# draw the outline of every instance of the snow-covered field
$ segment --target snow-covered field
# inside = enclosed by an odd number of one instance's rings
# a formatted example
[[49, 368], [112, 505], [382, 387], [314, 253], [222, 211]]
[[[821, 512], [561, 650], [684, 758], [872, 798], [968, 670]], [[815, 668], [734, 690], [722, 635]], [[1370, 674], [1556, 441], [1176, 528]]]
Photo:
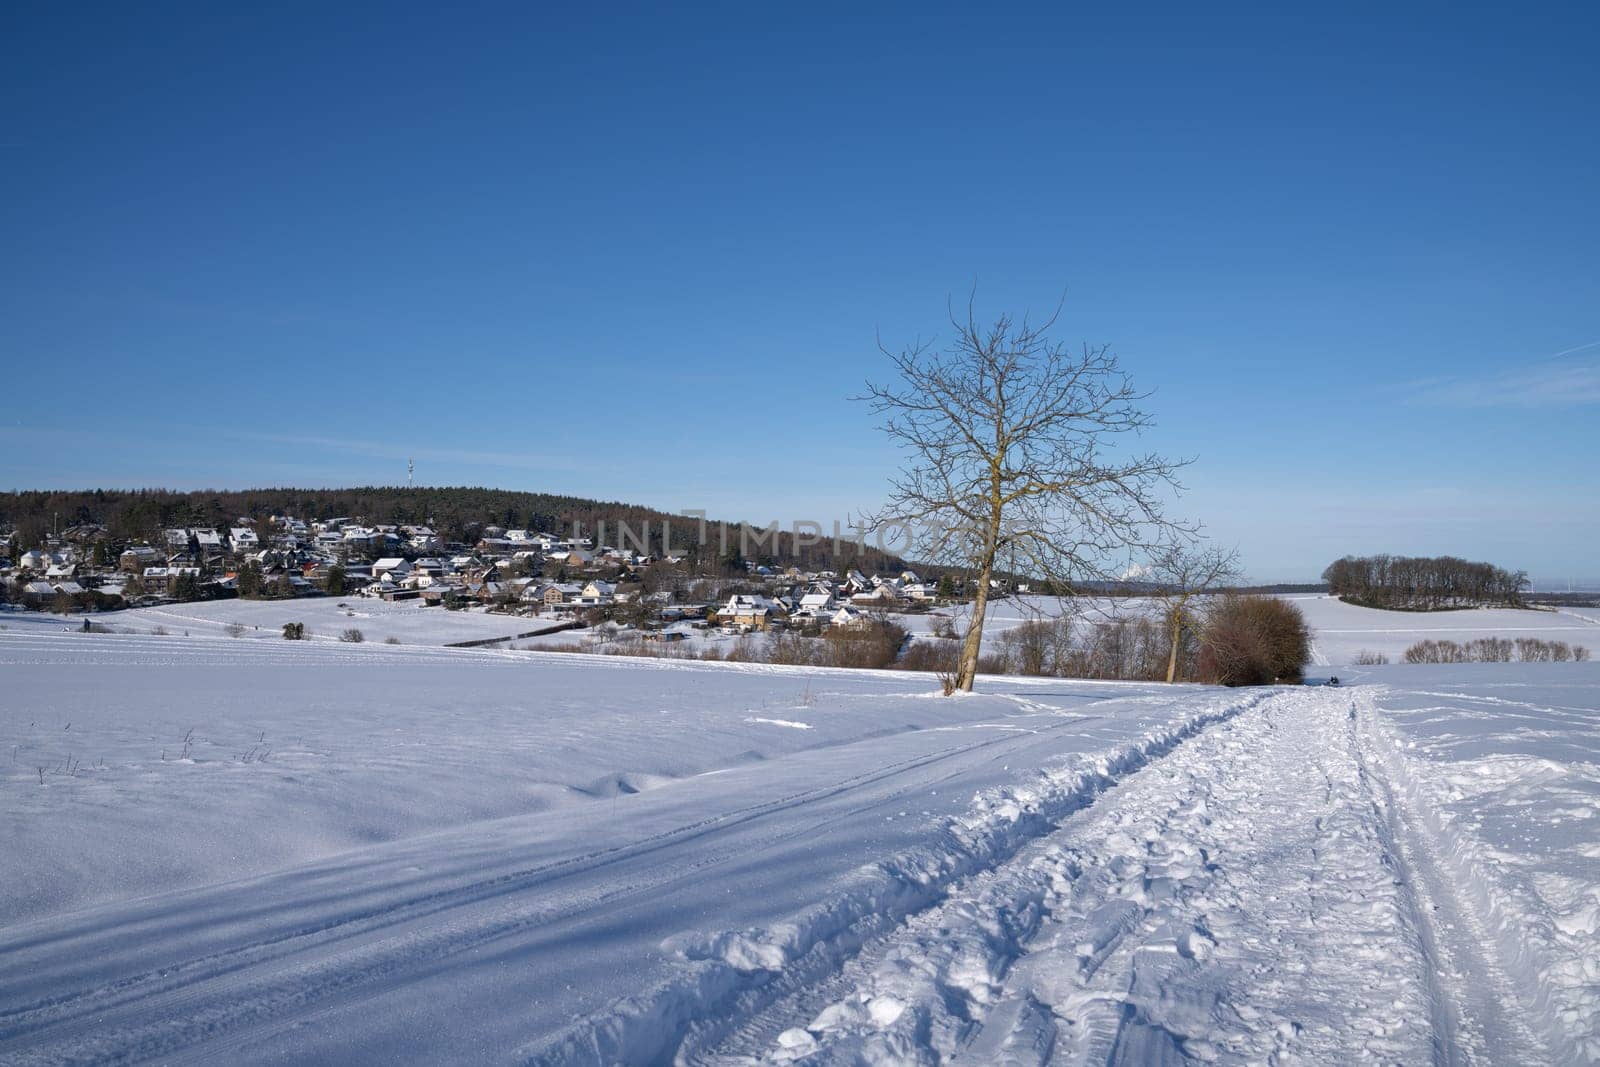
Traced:
[[1365, 670], [1357, 687], [1250, 690], [988, 678], [974, 697], [939, 699], [926, 676], [477, 650], [66, 632], [22, 625], [0, 634], [0, 1062], [169, 1062], [998, 1062], [1600, 1062], [1600, 975], [1591, 959], [1600, 908], [1600, 663]]
[[1600, 656], [1600, 622], [1569, 612], [1549, 610], [1482, 609], [1436, 612], [1410, 612], [1388, 611], [1355, 606], [1326, 595], [1284, 596], [1301, 608], [1314, 632], [1314, 649], [1318, 664], [1339, 666], [1353, 662], [1362, 650], [1383, 654], [1396, 663], [1410, 646], [1427, 639], [1465, 642], [1487, 637], [1508, 638], [1530, 637], [1583, 645]]
[[[92, 620], [117, 631], [150, 632], [160, 629], [176, 635], [219, 636], [234, 622], [245, 628], [239, 637], [281, 640], [284, 623], [303, 622], [309, 639], [333, 641], [346, 629], [360, 629], [366, 642], [391, 640], [402, 644], [435, 645], [523, 635], [559, 624], [553, 617], [522, 618], [475, 609], [456, 611], [424, 606], [418, 601], [389, 602], [361, 597], [311, 597], [285, 601], [225, 600], [174, 604], [93, 615]], [[81, 615], [68, 618], [33, 615], [62, 628], [81, 621]], [[0, 617], [0, 622], [17, 622], [19, 615]]]

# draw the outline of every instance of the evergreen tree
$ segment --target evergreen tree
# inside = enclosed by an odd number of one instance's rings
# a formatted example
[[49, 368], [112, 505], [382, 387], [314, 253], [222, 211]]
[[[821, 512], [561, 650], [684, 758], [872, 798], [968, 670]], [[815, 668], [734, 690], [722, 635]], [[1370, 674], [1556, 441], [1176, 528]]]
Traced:
[[340, 596], [346, 592], [346, 571], [342, 565], [334, 564], [329, 570], [325, 582], [325, 590], [329, 595]]
[[236, 579], [237, 590], [240, 597], [251, 599], [258, 598], [262, 595], [263, 585], [263, 575], [259, 564], [252, 560], [243, 564], [239, 569]]
[[178, 576], [171, 584], [170, 591], [173, 598], [180, 601], [192, 601], [200, 598], [200, 591], [199, 584], [195, 576], [185, 571]]

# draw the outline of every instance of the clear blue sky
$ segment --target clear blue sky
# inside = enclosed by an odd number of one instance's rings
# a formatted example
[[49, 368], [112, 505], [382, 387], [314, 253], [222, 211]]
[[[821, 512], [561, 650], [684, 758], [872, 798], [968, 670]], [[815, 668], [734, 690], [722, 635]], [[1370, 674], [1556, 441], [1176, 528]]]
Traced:
[[873, 344], [940, 332], [946, 296], [977, 283], [982, 309], [1045, 309], [1065, 289], [1064, 341], [1109, 342], [1153, 398], [1155, 447], [1197, 457], [1181, 509], [1201, 519], [1263, 579], [1309, 578], [1344, 551], [1453, 552], [1523, 567], [1547, 579], [1600, 574], [1600, 194], [1600, 8], [1584, 3], [1525, 11], [1379, 5], [1333, 17], [1183, 5], [1119, 18], [1047, 5], [940, 14], [909, 6], [865, 18], [845, 6], [605, 7], [604, 14], [512, 5], [7, 5], [0, 15], [0, 354], [11, 398], [0, 424], [0, 485], [7, 487], [402, 483], [411, 456], [420, 482], [553, 490], [761, 521], [840, 517], [877, 499], [896, 460], [849, 395], [884, 365]]

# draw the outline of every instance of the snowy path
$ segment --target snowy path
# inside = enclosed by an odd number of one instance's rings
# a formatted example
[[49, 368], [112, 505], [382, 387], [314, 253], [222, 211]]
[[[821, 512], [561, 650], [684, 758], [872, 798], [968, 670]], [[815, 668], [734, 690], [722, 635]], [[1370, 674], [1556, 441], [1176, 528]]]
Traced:
[[1483, 956], [1465, 918], [1432, 870], [1419, 878], [1410, 827], [1397, 825], [1386, 787], [1366, 764], [1351, 697], [1336, 690], [1284, 692], [1212, 728], [1105, 792], [1094, 805], [867, 950], [816, 990], [799, 990], [690, 1056], [708, 1062], [1130, 1064], [1188, 1061], [1478, 1063], [1551, 1062], [1504, 978]]

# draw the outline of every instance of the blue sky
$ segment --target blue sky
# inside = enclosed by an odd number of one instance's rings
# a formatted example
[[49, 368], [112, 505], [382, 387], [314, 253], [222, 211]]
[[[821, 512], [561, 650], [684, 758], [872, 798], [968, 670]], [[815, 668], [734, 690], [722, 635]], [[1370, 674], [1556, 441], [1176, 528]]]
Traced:
[[1307, 578], [1343, 552], [1453, 552], [1526, 568], [1545, 579], [1599, 574], [1600, 188], [1600, 10], [1590, 5], [1476, 12], [1457, 6], [1351, 9], [1335, 19], [1261, 8], [1148, 7], [1126, 17], [1023, 5], [985, 10], [718, 7], [610, 6], [595, 15], [532, 5], [17, 5], [0, 12], [0, 358], [13, 391], [0, 427], [0, 487], [400, 483], [413, 456], [419, 481], [569, 492], [754, 520], [832, 519], [876, 502], [896, 460], [851, 394], [884, 366], [874, 344], [939, 334], [947, 295], [977, 285], [981, 310], [1045, 310], [1065, 291], [1061, 339], [1111, 344], [1140, 384], [1155, 389], [1153, 447], [1196, 458], [1180, 508], [1240, 550], [1257, 578]]

